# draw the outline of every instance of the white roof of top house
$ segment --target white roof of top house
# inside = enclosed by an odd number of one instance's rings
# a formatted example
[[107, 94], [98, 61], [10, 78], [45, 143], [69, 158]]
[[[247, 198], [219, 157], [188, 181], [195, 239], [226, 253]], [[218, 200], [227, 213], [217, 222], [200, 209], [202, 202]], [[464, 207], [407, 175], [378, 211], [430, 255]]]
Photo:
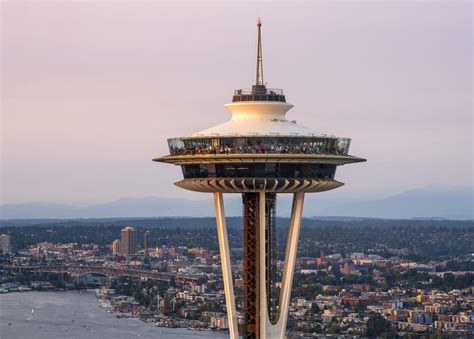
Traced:
[[250, 137], [266, 136], [270, 137], [281, 136], [306, 137], [336, 137], [331, 135], [326, 135], [303, 126], [296, 124], [296, 122], [287, 120], [286, 116], [286, 112], [294, 106], [283, 102], [263, 102], [254, 101], [250, 102], [232, 102], [223, 106], [232, 113], [232, 119], [224, 123], [190, 135], [185, 136], [181, 139], [193, 138], [226, 137], [239, 137], [237, 136]]

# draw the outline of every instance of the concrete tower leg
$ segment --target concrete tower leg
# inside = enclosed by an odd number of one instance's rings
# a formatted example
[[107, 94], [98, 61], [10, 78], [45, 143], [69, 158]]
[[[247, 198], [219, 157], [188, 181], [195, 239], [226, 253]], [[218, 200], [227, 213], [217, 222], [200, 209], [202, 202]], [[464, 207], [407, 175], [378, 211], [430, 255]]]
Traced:
[[235, 339], [239, 339], [238, 332], [237, 317], [233, 284], [231, 268], [230, 253], [224, 207], [223, 198], [222, 193], [214, 192], [214, 200], [218, 238], [220, 252], [222, 272], [224, 284], [226, 304], [230, 338]]
[[[291, 294], [292, 283], [297, 251], [301, 218], [304, 199], [304, 193], [295, 193], [293, 201], [285, 253], [285, 263], [282, 276], [282, 287], [280, 291], [280, 296], [279, 300], [277, 321], [275, 324], [271, 324], [268, 312], [267, 297], [268, 292], [265, 287], [265, 279], [261, 279], [260, 284], [260, 324], [260, 339], [280, 339], [285, 338], [287, 320], [288, 318], [288, 311]], [[260, 247], [259, 251], [260, 255], [260, 275], [265, 278], [265, 248], [264, 243], [260, 242]], [[260, 224], [260, 237], [265, 237], [265, 227], [263, 227], [265, 220], [264, 212], [259, 214]], [[260, 193], [260, 212], [265, 206], [261, 202], [265, 193]]]

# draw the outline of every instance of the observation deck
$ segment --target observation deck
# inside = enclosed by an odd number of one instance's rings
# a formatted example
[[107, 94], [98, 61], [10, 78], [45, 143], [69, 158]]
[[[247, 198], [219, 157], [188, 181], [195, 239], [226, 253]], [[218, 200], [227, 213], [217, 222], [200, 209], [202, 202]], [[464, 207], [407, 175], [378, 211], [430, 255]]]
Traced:
[[350, 139], [324, 136], [310, 137], [239, 136], [237, 137], [193, 137], [173, 138], [168, 140], [170, 155], [153, 159], [154, 161], [168, 163], [181, 166], [184, 179], [176, 183], [178, 187], [199, 192], [243, 193], [249, 192], [291, 193], [300, 192], [322, 192], [340, 187], [344, 184], [335, 180], [336, 167], [346, 164], [366, 161], [364, 159], [348, 155]]
[[234, 91], [234, 93], [232, 102], [251, 101], [259, 101], [282, 102], [286, 102], [286, 100], [282, 89], [270, 89], [272, 88], [267, 89], [265, 85], [255, 85], [250, 89], [239, 89]]
[[247, 136], [225, 137], [213, 136], [172, 138], [168, 140], [170, 155], [152, 159], [158, 162], [171, 163], [177, 165], [223, 163], [315, 163], [340, 165], [365, 161], [365, 159], [352, 156], [348, 154], [351, 139], [328, 136], [309, 137], [281, 136], [272, 135], [268, 136]]

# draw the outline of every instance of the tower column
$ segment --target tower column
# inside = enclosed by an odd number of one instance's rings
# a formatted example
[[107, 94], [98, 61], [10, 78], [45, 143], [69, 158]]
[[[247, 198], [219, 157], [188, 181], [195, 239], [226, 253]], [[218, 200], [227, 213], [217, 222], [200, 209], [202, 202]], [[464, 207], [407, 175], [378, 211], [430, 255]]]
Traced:
[[222, 193], [216, 192], [214, 194], [214, 200], [218, 238], [221, 261], [222, 272], [224, 284], [225, 296], [230, 339], [239, 339], [238, 333], [237, 316], [235, 304], [235, 299], [232, 276], [231, 268], [230, 253], [224, 207], [223, 197]]
[[[287, 240], [285, 252], [285, 262], [282, 277], [282, 287], [280, 291], [280, 295], [278, 307], [277, 321], [273, 323], [270, 320], [267, 301], [267, 294], [272, 293], [265, 288], [266, 280], [270, 278], [265, 276], [265, 267], [259, 269], [263, 278], [260, 283], [261, 288], [260, 293], [260, 321], [259, 325], [260, 339], [281, 339], [285, 338], [289, 304], [291, 296], [291, 290], [296, 259], [300, 227], [304, 198], [304, 193], [296, 193], [294, 194]], [[259, 260], [262, 266], [265, 262], [265, 254], [264, 245], [260, 245], [260, 256]], [[260, 235], [265, 235], [265, 227], [261, 223], [260, 230]], [[264, 216], [260, 215], [260, 222], [264, 222]], [[260, 209], [265, 206], [260, 203]], [[261, 197], [266, 193], [260, 193]]]
[[296, 263], [297, 251], [302, 213], [304, 200], [304, 193], [294, 193], [291, 213], [286, 246], [284, 266], [282, 274], [282, 285], [280, 293], [278, 312], [278, 321], [275, 325], [271, 325], [267, 319], [269, 338], [285, 338], [286, 327], [287, 323], [289, 306], [291, 295], [295, 263]]

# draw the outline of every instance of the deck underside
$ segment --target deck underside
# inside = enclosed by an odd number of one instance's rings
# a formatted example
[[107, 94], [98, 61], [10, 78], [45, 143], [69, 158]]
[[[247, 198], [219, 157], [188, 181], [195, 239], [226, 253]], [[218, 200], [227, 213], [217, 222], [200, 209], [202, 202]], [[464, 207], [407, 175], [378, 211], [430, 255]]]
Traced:
[[195, 179], [185, 179], [175, 183], [176, 186], [185, 189], [198, 192], [244, 193], [261, 192], [273, 193], [320, 192], [331, 190], [343, 186], [344, 183], [334, 180], [302, 179], [293, 178], [289, 179], [281, 178], [199, 178]]

